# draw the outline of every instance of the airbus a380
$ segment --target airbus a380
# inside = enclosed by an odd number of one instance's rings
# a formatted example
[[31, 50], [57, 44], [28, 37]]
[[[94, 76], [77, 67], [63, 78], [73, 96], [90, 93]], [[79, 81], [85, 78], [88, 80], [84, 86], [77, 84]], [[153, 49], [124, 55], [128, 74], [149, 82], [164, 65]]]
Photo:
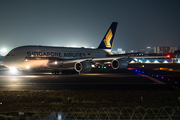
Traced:
[[126, 57], [119, 55], [114, 55], [110, 52], [113, 46], [115, 35], [118, 23], [117, 22], [113, 22], [105, 35], [97, 49], [83, 48], [60, 47], [40, 46], [23, 46], [15, 48], [8, 53], [4, 58], [2, 61], [2, 64], [7, 67], [14, 69], [24, 70], [29, 69], [36, 69], [41, 68], [50, 69], [52, 70], [52, 74], [59, 74], [59, 71], [62, 71], [62, 73], [66, 73], [63, 71], [74, 69], [78, 72], [80, 73], [87, 72], [91, 70], [92, 66], [98, 63], [103, 64], [106, 62], [110, 62], [113, 69], [120, 69], [125, 68], [129, 65], [127, 64], [133, 60], [133, 58], [131, 57]]

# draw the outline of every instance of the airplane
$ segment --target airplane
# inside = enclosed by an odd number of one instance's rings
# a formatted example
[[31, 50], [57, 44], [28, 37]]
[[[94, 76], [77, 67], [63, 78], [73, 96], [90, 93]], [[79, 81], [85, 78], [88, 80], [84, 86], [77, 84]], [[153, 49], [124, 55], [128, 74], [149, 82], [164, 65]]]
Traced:
[[25, 70], [32, 69], [38, 69], [42, 68], [46, 69], [50, 69], [52, 70], [52, 74], [59, 74], [60, 70], [63, 74], [69, 73], [66, 71], [72, 70], [72, 69], [76, 71], [80, 74], [91, 70], [93, 65], [100, 64], [104, 65], [103, 64], [108, 61], [111, 65], [113, 69], [120, 69], [127, 68], [128, 64], [136, 57], [134, 56], [129, 56], [129, 54], [124, 55], [111, 53], [111, 49], [112, 49], [116, 32], [116, 31], [118, 24], [117, 22], [112, 22], [112, 23], [101, 42], [98, 47], [98, 48], [94, 49], [88, 48], [81, 48], [65, 47], [39, 46], [33, 45], [25, 46], [21, 46], [13, 49], [3, 58], [2, 63], [5, 66], [10, 68], [11, 69]]

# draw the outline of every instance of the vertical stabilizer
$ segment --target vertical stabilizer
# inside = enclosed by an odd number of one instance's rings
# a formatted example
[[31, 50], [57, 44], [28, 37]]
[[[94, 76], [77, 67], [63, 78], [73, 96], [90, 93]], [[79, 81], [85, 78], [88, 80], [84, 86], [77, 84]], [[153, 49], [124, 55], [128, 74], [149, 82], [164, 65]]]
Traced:
[[111, 51], [111, 50], [113, 46], [115, 36], [118, 23], [117, 22], [113, 22], [105, 35], [98, 48], [96, 49], [103, 49], [107, 51]]

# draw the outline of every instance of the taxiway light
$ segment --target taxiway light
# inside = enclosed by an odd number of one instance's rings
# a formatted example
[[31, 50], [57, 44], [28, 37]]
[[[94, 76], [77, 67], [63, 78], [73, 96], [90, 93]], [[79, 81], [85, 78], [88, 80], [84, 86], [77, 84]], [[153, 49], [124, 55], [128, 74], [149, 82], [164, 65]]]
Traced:
[[144, 71], [141, 72], [144, 73]]
[[177, 84], [177, 82], [174, 83]]
[[148, 61], [147, 59], [146, 63], [150, 63], [149, 59]]
[[159, 63], [156, 59], [154, 63]]
[[164, 63], [168, 63], [165, 59]]
[[139, 60], [135, 58], [133, 59], [137, 62]]
[[155, 76], [158, 77], [158, 75]]
[[161, 77], [162, 79], [164, 78], [162, 77]]

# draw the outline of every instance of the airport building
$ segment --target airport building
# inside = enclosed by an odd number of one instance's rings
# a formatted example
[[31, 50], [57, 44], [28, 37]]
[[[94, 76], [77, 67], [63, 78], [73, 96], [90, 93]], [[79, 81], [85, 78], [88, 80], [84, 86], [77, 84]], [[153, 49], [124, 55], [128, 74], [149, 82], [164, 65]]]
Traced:
[[112, 53], [119, 54], [125, 54], [125, 51], [122, 50], [122, 48], [118, 48], [117, 51], [112, 51]]
[[174, 53], [174, 51], [178, 50], [178, 47], [176, 46], [156, 46], [158, 47], [154, 47], [154, 53], [159, 53], [157, 54], [162, 53], [166, 54], [169, 53]]
[[154, 53], [154, 49], [150, 48], [152, 47], [148, 47], [145, 49], [139, 49], [138, 52], [141, 52], [145, 54]]
[[145, 54], [154, 53], [154, 49], [150, 47], [148, 47], [144, 49], [140, 49], [130, 50], [128, 53], [140, 52]]

